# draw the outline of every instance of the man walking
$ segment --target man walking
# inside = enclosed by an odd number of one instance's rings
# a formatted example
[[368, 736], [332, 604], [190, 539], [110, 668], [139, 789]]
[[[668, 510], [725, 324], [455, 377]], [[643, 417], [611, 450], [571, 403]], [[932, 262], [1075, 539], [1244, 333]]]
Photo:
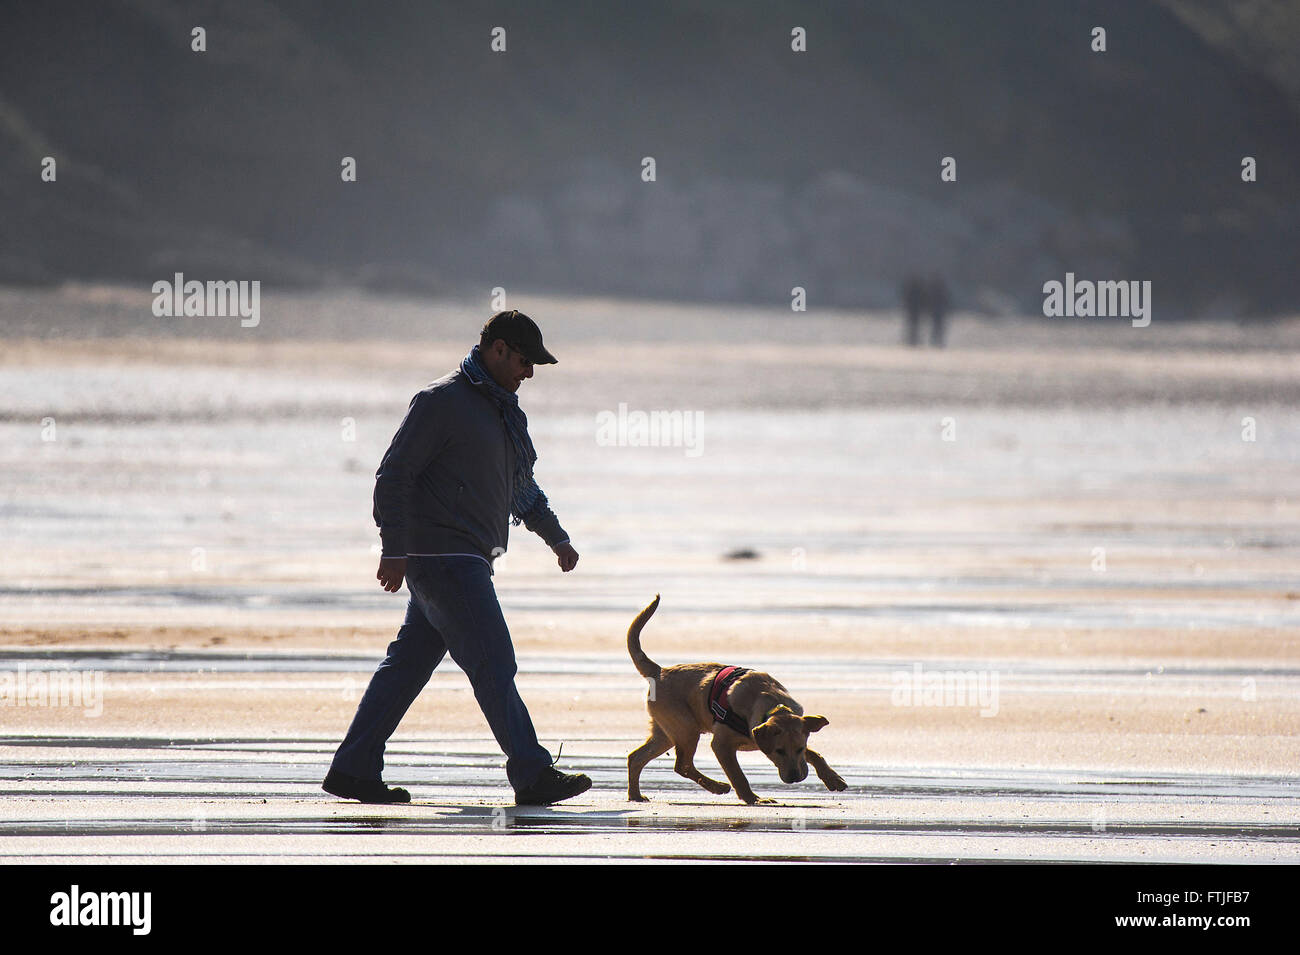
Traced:
[[920, 276], [913, 274], [907, 276], [904, 280], [901, 291], [905, 312], [905, 343], [913, 348], [921, 344], [921, 318], [927, 304], [927, 284]]
[[373, 515], [381, 533], [382, 555], [376, 577], [387, 592], [398, 592], [405, 578], [410, 595], [405, 620], [365, 693], [322, 787], [331, 794], [370, 803], [410, 802], [408, 791], [381, 782], [385, 744], [446, 653], [465, 671], [496, 740], [507, 757], [506, 772], [519, 804], [548, 804], [580, 794], [592, 785], [586, 774], [563, 774], [553, 767], [550, 753], [539, 744], [529, 714], [515, 687], [516, 664], [512, 642], [491, 581], [492, 561], [506, 550], [510, 518], [539, 535], [556, 554], [561, 571], [571, 571], [579, 558], [532, 475], [536, 456], [516, 393], [536, 365], [558, 361], [544, 348], [539, 328], [528, 316], [514, 310], [495, 313], [458, 369], [417, 393], [376, 474]]

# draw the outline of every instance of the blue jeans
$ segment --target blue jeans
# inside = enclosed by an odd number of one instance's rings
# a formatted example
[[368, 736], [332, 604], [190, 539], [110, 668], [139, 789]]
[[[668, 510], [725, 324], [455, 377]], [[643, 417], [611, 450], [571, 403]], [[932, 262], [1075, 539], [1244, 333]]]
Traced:
[[511, 785], [518, 791], [535, 781], [552, 760], [548, 751], [539, 744], [529, 714], [513, 683], [517, 670], [512, 642], [492, 584], [489, 564], [475, 557], [451, 556], [443, 557], [408, 557], [405, 579], [410, 595], [405, 620], [366, 690], [346, 736], [333, 758], [332, 769], [366, 780], [380, 780], [386, 743], [447, 652], [468, 677], [479, 705], [507, 759], [506, 772]]

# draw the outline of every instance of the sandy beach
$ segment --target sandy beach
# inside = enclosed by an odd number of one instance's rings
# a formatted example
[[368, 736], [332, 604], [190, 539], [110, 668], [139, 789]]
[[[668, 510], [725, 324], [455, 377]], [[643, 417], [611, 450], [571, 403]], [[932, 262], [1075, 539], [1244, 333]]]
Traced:
[[[412, 789], [412, 806], [379, 810], [327, 798], [318, 783], [406, 604], [374, 582], [377, 536], [370, 514], [374, 470], [414, 391], [454, 367], [484, 316], [476, 305], [323, 293], [264, 297], [262, 325], [153, 318], [138, 290], [85, 286], [47, 292], [0, 291], [0, 539], [0, 855], [7, 861], [286, 861], [648, 858], [922, 860], [1038, 859], [1293, 862], [1300, 858], [1300, 320], [1256, 328], [1230, 323], [1070, 324], [957, 315], [947, 351], [904, 349], [896, 316], [525, 297], [559, 359], [520, 391], [540, 457], [537, 475], [583, 558], [564, 576], [540, 540], [517, 528], [493, 578], [519, 653], [519, 686], [545, 745], [597, 781], [586, 796], [551, 810], [514, 811], [500, 759], [462, 673], [445, 661], [393, 739], [387, 781]], [[714, 660], [770, 670], [811, 711], [830, 718], [817, 747], [851, 784], [846, 793], [783, 784], [757, 755], [741, 759], [757, 790], [781, 805], [748, 808], [677, 778], [666, 756], [646, 770], [647, 808], [625, 803], [625, 755], [645, 737], [644, 689], [623, 648], [627, 623], [658, 592], [664, 600], [643, 641], [658, 663]], [[599, 423], [658, 410], [698, 424], [651, 447]], [[96, 700], [57, 704], [31, 688], [73, 679]], [[703, 747], [701, 770], [720, 772]]]

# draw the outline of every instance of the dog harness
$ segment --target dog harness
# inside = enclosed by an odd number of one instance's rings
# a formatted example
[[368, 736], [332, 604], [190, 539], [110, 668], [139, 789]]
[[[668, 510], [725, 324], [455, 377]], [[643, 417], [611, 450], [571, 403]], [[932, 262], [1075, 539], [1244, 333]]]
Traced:
[[738, 678], [748, 672], [747, 668], [728, 666], [716, 673], [709, 695], [709, 707], [716, 722], [722, 723], [745, 737], [750, 737], [750, 730], [745, 721], [729, 707], [727, 693], [729, 686]]

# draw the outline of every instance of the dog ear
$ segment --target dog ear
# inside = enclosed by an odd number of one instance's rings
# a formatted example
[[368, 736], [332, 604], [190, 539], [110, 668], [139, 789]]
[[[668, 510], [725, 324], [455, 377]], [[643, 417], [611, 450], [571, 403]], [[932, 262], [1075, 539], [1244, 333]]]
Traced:
[[755, 742], [761, 747], [767, 744], [770, 740], [774, 732], [774, 728], [770, 724], [770, 720], [755, 727], [752, 731], [752, 736]]
[[809, 734], [815, 733], [829, 724], [829, 720], [823, 716], [817, 715], [803, 717], [803, 721], [805, 729]]

